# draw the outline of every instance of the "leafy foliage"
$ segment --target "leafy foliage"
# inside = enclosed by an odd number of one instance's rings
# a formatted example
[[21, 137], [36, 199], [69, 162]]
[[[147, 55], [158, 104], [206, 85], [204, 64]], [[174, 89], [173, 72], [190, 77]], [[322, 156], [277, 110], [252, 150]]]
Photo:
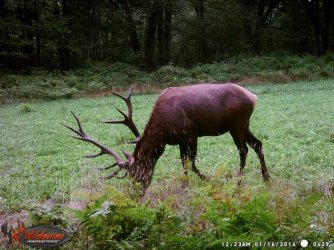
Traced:
[[306, 80], [325, 79], [334, 77], [334, 56], [328, 55], [320, 58], [311, 56], [299, 56], [284, 54], [278, 54], [258, 57], [244, 57], [240, 56], [232, 58], [225, 62], [219, 63], [198, 65], [190, 69], [169, 65], [162, 67], [156, 71], [149, 73], [145, 73], [139, 70], [135, 67], [124, 63], [115, 63], [111, 64], [102, 62], [98, 63], [88, 64], [78, 69], [66, 72], [56, 72], [36, 71], [31, 74], [27, 75], [4, 74], [0, 76], [0, 84], [2, 88], [0, 92], [1, 102], [12, 101], [18, 98], [25, 99], [51, 99], [70, 98], [81, 93], [90, 93], [105, 94], [112, 89], [127, 89], [130, 85], [134, 85], [143, 92], [152, 92], [152, 89], [160, 89], [169, 86], [182, 85], [191, 83], [206, 82], [225, 82], [229, 81], [250, 82], [267, 82], [276, 83], [289, 82], [299, 80]]
[[[333, 209], [329, 208], [331, 201], [331, 197], [325, 197], [319, 193], [312, 193], [306, 196], [303, 202], [298, 201], [298, 197], [288, 200], [281, 193], [276, 193], [278, 189], [272, 193], [262, 190], [262, 194], [256, 194], [250, 189], [240, 190], [232, 196], [217, 182], [201, 187], [195, 186], [189, 191], [190, 196], [186, 197], [186, 208], [175, 208], [167, 199], [161, 203], [160, 199], [155, 206], [148, 207], [150, 200], [142, 203], [127, 198], [124, 193], [121, 195], [113, 190], [107, 190], [108, 194], [80, 213], [81, 220], [88, 235], [92, 238], [91, 244], [100, 249], [155, 249], [220, 249], [223, 242], [248, 242], [252, 244], [260, 242], [287, 242], [294, 243], [297, 248], [301, 239], [328, 241], [333, 239], [331, 235], [332, 225], [325, 229], [319, 224], [318, 211], [322, 211], [328, 216], [332, 216]], [[198, 210], [196, 193], [203, 191], [203, 187], [209, 192], [200, 194], [202, 210]], [[217, 199], [218, 192], [224, 198]], [[101, 209], [102, 200], [105, 207]], [[328, 223], [330, 218], [325, 219]]]
[[[179, 233], [181, 220], [166, 210], [165, 206], [161, 203], [157, 209], [151, 209], [147, 207], [147, 203], [138, 204], [123, 194], [113, 190], [108, 190], [109, 193], [102, 198], [95, 202], [95, 204], [88, 207], [85, 211], [80, 213], [81, 220], [85, 229], [92, 238], [94, 244], [100, 249], [145, 249], [160, 245], [164, 246], [170, 234]], [[105, 201], [106, 196], [113, 200]]]

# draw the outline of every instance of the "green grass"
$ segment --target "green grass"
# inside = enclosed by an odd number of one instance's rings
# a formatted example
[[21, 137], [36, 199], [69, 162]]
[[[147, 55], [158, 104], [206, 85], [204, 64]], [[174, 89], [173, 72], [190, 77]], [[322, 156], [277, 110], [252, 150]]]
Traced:
[[[113, 105], [125, 110], [125, 104], [115, 97], [87, 98], [0, 106], [0, 171], [1, 175], [0, 190], [0, 214], [10, 214], [25, 209], [37, 214], [36, 207], [48, 204], [67, 214], [68, 224], [75, 215], [64, 212], [75, 203], [93, 204], [79, 216], [86, 226], [78, 230], [100, 242], [114, 231], [119, 235], [110, 242], [119, 248], [132, 246], [136, 248], [157, 246], [162, 249], [171, 249], [183, 247], [187, 249], [218, 249], [222, 241], [247, 240], [251, 241], [266, 240], [299, 240], [305, 237], [333, 242], [334, 228], [333, 198], [334, 194], [334, 145], [333, 140], [334, 118], [334, 80], [299, 82], [288, 84], [266, 84], [245, 86], [258, 95], [259, 100], [251, 121], [251, 130], [263, 143], [266, 160], [272, 179], [268, 185], [263, 184], [258, 160], [253, 150], [249, 153], [242, 187], [238, 188], [236, 184], [239, 159], [237, 151], [229, 135], [200, 138], [197, 161], [198, 168], [212, 178], [206, 182], [200, 181], [193, 173], [186, 180], [182, 174], [182, 168], [177, 147], [168, 146], [158, 162], [147, 200], [144, 204], [133, 193], [133, 185], [127, 180], [104, 180], [100, 177], [108, 173], [97, 169], [113, 161], [106, 156], [96, 159], [87, 159], [80, 156], [94, 152], [95, 148], [70, 137], [71, 133], [62, 124], [75, 124], [70, 111], [79, 113], [86, 132], [121, 153], [121, 149], [132, 151], [134, 145], [124, 145], [123, 141], [133, 138], [128, 129], [119, 125], [107, 125], [99, 122], [120, 117]], [[97, 221], [87, 216], [99, 208], [106, 199], [115, 202], [115, 211], [126, 209], [116, 219], [114, 212], [109, 219], [123, 223], [123, 216], [129, 216], [131, 223], [124, 234], [117, 231], [112, 223], [103, 224], [107, 220]], [[137, 95], [133, 97], [134, 118], [141, 132], [148, 120], [157, 95]], [[85, 240], [74, 237], [73, 245]], [[95, 226], [105, 233], [96, 235]], [[156, 219], [161, 215], [161, 209], [165, 211], [161, 220]]]

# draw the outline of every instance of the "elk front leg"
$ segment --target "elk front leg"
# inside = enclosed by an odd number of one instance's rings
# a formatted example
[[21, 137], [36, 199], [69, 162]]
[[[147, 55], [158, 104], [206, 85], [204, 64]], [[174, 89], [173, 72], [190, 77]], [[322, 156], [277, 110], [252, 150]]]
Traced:
[[182, 144], [179, 145], [180, 152], [180, 156], [184, 172], [184, 175], [187, 176], [188, 172], [188, 168], [187, 164], [188, 156], [187, 149], [186, 145]]
[[191, 164], [192, 171], [198, 175], [202, 180], [206, 179], [206, 176], [200, 172], [198, 168], [196, 167], [195, 162], [196, 157], [197, 153], [197, 140], [191, 140], [189, 144], [185, 145], [186, 144], [180, 144], [180, 152], [182, 163], [184, 170], [184, 174], [187, 175], [188, 166], [187, 165], [187, 160], [189, 160]]

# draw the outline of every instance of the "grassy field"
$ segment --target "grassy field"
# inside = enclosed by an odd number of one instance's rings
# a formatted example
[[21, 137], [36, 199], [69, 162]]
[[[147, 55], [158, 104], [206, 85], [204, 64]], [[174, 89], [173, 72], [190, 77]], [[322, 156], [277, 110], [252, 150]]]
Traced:
[[[133, 145], [124, 145], [123, 141], [133, 139], [128, 129], [119, 125], [107, 125], [99, 122], [120, 117], [113, 105], [125, 110], [125, 104], [115, 97], [88, 98], [4, 105], [0, 107], [0, 174], [0, 218], [25, 210], [29, 212], [29, 224], [48, 221], [57, 225], [57, 218], [66, 217], [58, 223], [76, 232], [71, 247], [103, 242], [104, 237], [111, 238], [105, 246], [113, 246], [118, 249], [136, 249], [149, 248], [170, 249], [182, 247], [186, 249], [220, 249], [222, 241], [244, 240], [254, 242], [260, 240], [297, 242], [304, 238], [314, 241], [333, 242], [334, 238], [334, 91], [334, 80], [277, 84], [246, 85], [260, 98], [252, 118], [251, 130], [263, 142], [266, 161], [272, 178], [269, 184], [263, 184], [258, 160], [254, 152], [250, 150], [241, 187], [235, 185], [239, 162], [237, 150], [229, 134], [218, 137], [200, 138], [197, 162], [197, 167], [211, 178], [204, 182], [191, 173], [189, 178], [184, 178], [177, 147], [168, 146], [157, 164], [153, 181], [146, 199], [137, 198], [129, 180], [105, 180], [100, 178], [108, 173], [98, 169], [113, 160], [106, 156], [95, 159], [87, 159], [80, 156], [94, 152], [95, 148], [70, 137], [71, 133], [62, 124], [75, 124], [70, 111], [79, 113], [86, 132], [119, 152], [123, 149], [133, 151]], [[158, 95], [135, 95], [133, 99], [135, 122], [142, 132]], [[111, 216], [117, 213], [131, 220], [134, 224], [115, 229], [114, 224], [87, 216], [99, 209], [106, 200], [111, 200], [115, 209]], [[125, 221], [109, 217], [120, 224]], [[79, 227], [76, 217], [82, 222]], [[77, 216], [77, 210], [84, 210]]]

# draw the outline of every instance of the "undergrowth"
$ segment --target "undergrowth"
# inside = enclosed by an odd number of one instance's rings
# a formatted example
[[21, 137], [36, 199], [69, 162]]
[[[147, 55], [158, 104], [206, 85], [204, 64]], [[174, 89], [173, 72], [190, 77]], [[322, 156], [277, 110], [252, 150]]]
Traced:
[[[171, 194], [169, 198], [162, 200], [145, 199], [139, 202], [130, 198], [127, 194], [109, 188], [105, 190], [105, 194], [94, 202], [83, 211], [77, 213], [82, 223], [80, 229], [81, 233], [86, 235], [86, 241], [75, 237], [72, 244], [78, 241], [96, 249], [222, 249], [222, 242], [243, 242], [253, 249], [260, 242], [289, 242], [290, 246], [297, 250], [300, 246], [300, 240], [305, 239], [311, 242], [332, 242], [334, 229], [332, 222], [334, 218], [331, 197], [318, 192], [311, 192], [301, 200], [291, 191], [284, 190], [278, 181], [273, 181], [270, 187], [262, 186], [256, 189], [247, 185], [240, 188], [230, 182], [224, 184], [213, 177], [212, 181], [198, 185], [190, 181], [191, 187], [184, 187], [188, 195], [182, 197], [183, 207], [175, 206], [175, 202], [181, 202], [181, 197], [175, 198], [178, 194]], [[176, 186], [181, 185], [177, 181], [166, 184]], [[324, 219], [319, 218], [319, 211], [322, 211]]]
[[115, 63], [111, 64], [103, 62], [98, 62], [84, 65], [80, 68], [65, 72], [36, 70], [23, 74], [16, 74], [0, 73], [0, 99], [2, 103], [9, 102], [14, 102], [18, 99], [48, 99], [71, 98], [76, 95], [93, 93], [95, 95], [105, 95], [110, 90], [126, 89], [131, 85], [135, 85], [136, 89], [146, 93], [156, 89], [161, 89], [168, 86], [172, 86], [203, 82], [225, 82], [229, 81], [250, 82], [265, 82], [269, 83], [288, 82], [299, 80], [305, 80], [326, 79], [334, 77], [334, 58], [331, 54], [319, 58], [310, 55], [302, 56], [283, 54], [245, 58], [241, 56], [232, 58], [227, 61], [208, 64], [198, 65], [190, 69], [183, 68], [171, 65], [165, 66], [153, 72], [149, 73], [141, 71], [134, 67], [123, 63]]

